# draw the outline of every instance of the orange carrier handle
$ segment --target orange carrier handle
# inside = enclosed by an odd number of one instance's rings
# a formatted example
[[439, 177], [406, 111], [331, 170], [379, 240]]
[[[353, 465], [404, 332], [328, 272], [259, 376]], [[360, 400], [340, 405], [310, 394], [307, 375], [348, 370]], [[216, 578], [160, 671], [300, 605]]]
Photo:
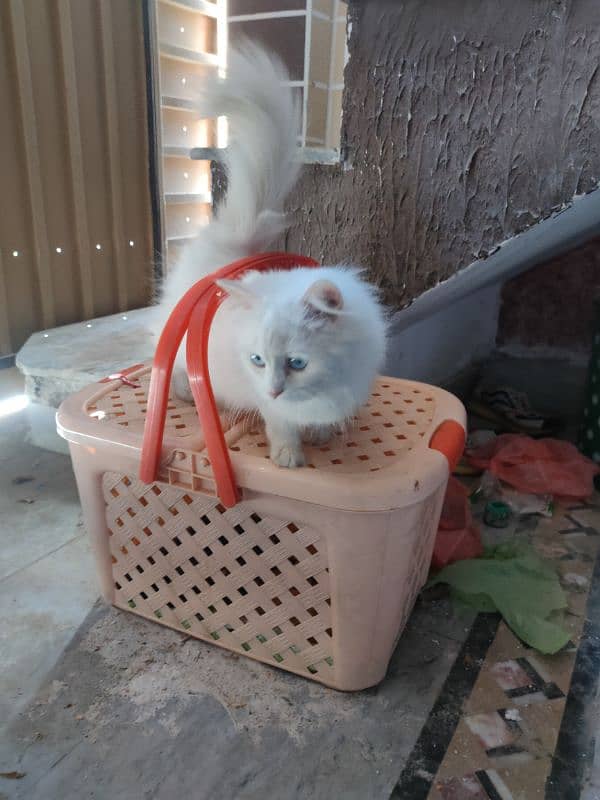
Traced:
[[446, 420], [439, 425], [430, 440], [429, 447], [442, 453], [447, 459], [451, 474], [454, 470], [463, 454], [465, 445], [466, 437], [465, 431], [461, 424], [454, 420]]
[[240, 499], [210, 380], [208, 368], [208, 346], [210, 327], [216, 311], [227, 295], [216, 284], [216, 280], [240, 278], [246, 271], [288, 270], [298, 267], [318, 267], [318, 262], [304, 256], [274, 252], [241, 259], [222, 268], [194, 284], [173, 309], [159, 339], [152, 368], [141, 456], [140, 479], [146, 483], [153, 483], [157, 478], [161, 455], [171, 377], [174, 361], [184, 336], [187, 331], [186, 361], [191, 390], [202, 427], [206, 446], [219, 498], [225, 507], [233, 507]]

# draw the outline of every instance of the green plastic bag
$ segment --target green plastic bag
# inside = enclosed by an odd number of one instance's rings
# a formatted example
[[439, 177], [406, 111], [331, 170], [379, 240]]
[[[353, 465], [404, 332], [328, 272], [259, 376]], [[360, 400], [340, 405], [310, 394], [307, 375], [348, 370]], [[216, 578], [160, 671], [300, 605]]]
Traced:
[[444, 568], [430, 580], [429, 586], [444, 583], [450, 585], [453, 596], [476, 610], [483, 612], [498, 611], [515, 634], [523, 641], [544, 654], [556, 654], [569, 640], [569, 634], [554, 618], [567, 607], [567, 598], [560, 585], [556, 571], [529, 546], [507, 542], [485, 551], [483, 557], [457, 562]]

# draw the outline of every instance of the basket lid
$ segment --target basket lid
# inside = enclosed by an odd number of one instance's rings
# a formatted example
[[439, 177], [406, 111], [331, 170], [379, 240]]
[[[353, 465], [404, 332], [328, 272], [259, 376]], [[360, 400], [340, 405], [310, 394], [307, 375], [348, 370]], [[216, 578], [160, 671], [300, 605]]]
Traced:
[[[411, 381], [381, 377], [375, 383], [369, 400], [343, 430], [336, 432], [328, 443], [317, 446], [305, 445], [307, 466], [299, 469], [284, 470], [271, 462], [264, 427], [252, 418], [232, 419], [223, 414], [221, 420], [237, 484], [241, 490], [263, 492], [336, 508], [355, 511], [383, 510], [407, 506], [429, 495], [448, 477], [448, 461], [442, 454], [431, 447], [432, 437], [450, 419], [464, 431], [465, 413], [462, 404], [452, 395], [438, 388]], [[57, 418], [59, 433], [71, 442], [135, 449], [141, 452], [151, 367], [147, 365], [134, 368], [88, 388], [67, 399], [60, 408]], [[159, 480], [182, 488], [215, 493], [211, 469], [195, 405], [171, 396], [168, 403]]]

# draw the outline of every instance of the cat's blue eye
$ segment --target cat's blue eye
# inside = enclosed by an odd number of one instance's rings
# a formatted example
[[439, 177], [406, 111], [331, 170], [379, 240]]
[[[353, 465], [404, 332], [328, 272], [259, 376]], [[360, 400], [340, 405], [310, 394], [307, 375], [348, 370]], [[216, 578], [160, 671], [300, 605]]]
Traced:
[[265, 362], [263, 358], [258, 354], [251, 354], [250, 359], [255, 366], [257, 367], [261, 367], [261, 368], [265, 366]]
[[307, 359], [300, 357], [290, 357], [287, 361], [289, 368], [296, 371], [300, 371], [306, 368], [308, 361]]

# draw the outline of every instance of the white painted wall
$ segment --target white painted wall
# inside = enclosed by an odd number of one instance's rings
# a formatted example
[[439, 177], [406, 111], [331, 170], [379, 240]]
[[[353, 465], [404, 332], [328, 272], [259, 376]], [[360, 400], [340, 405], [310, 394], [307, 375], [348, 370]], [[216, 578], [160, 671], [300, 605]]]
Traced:
[[386, 371], [389, 375], [439, 384], [453, 378], [472, 363], [483, 359], [494, 350], [497, 330], [500, 304], [500, 283], [479, 290], [459, 299], [450, 299], [449, 305], [433, 312], [427, 317], [402, 328], [403, 311], [399, 313], [391, 334]]

